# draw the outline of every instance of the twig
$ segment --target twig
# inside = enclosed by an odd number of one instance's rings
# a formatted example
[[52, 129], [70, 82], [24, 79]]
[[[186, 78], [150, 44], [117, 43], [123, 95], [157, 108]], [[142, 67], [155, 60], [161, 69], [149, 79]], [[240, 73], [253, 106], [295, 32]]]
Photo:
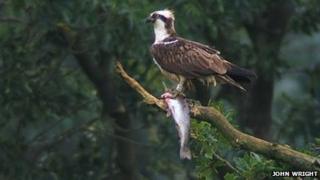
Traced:
[[[242, 132], [233, 127], [226, 118], [226, 117], [213, 107], [208, 107], [197, 105], [191, 105], [191, 116], [196, 119], [203, 121], [206, 121], [214, 125], [231, 143], [234, 146], [264, 155], [270, 158], [284, 162], [300, 170], [320, 170], [320, 159], [294, 150], [287, 146], [269, 142], [249, 135]], [[127, 83], [130, 86], [142, 96], [144, 100], [147, 104], [154, 105], [163, 110], [165, 110], [165, 105], [163, 101], [155, 97], [145, 90], [136, 80], [132, 78], [126, 73], [121, 64], [118, 61], [116, 64], [116, 69], [119, 74]]]
[[230, 162], [223, 158], [219, 155], [217, 153], [213, 152], [213, 156], [217, 159], [222, 162], [228, 167], [232, 170], [239, 174], [241, 174], [239, 170], [233, 166]]
[[91, 125], [98, 120], [100, 119], [98, 118], [94, 118], [78, 126], [75, 126], [69, 129], [64, 130], [63, 132], [54, 136], [52, 141], [46, 141], [36, 146], [35, 145], [29, 147], [29, 151], [31, 152], [30, 159], [33, 161], [37, 159], [43, 152], [44, 151], [49, 149], [60, 143], [67, 138], [85, 129], [89, 126]]
[[[51, 131], [56, 127], [62, 123], [65, 119], [63, 118], [61, 118], [56, 121], [50, 124], [45, 128], [37, 134], [30, 140], [29, 140], [27, 144], [31, 144], [35, 142], [45, 135]], [[83, 110], [80, 108], [90, 104], [91, 103], [95, 101], [93, 100], [89, 100], [85, 102], [79, 105], [79, 104], [77, 105], [75, 109], [73, 109], [69, 112], [66, 112], [71, 115], [72, 114], [74, 114], [80, 110]]]
[[132, 139], [128, 138], [124, 136], [117, 135], [113, 133], [108, 133], [108, 132], [105, 134], [113, 138], [123, 140], [121, 141], [125, 141], [132, 144], [141, 146], [146, 147], [150, 147], [148, 148], [155, 147], [149, 144], [138, 142]]
[[0, 17], [0, 22], [6, 22], [19, 23], [24, 22], [22, 20], [14, 17]]

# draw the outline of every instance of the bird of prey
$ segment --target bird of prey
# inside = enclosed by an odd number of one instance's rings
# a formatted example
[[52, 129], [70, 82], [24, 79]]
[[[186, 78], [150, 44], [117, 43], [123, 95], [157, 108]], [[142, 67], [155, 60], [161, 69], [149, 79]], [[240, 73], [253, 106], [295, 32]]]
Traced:
[[191, 84], [191, 81], [196, 79], [206, 84], [213, 84], [214, 86], [218, 83], [225, 83], [230, 84], [244, 91], [245, 90], [240, 83], [250, 82], [256, 76], [254, 72], [247, 70], [229, 62], [220, 56], [220, 52], [206, 45], [177, 36], [174, 25], [175, 19], [173, 12], [167, 9], [152, 12], [146, 20], [146, 22], [152, 23], [154, 27], [155, 40], [150, 49], [155, 64], [159, 67], [161, 72], [168, 78], [179, 83], [176, 88], [177, 93], [183, 93], [186, 85]]

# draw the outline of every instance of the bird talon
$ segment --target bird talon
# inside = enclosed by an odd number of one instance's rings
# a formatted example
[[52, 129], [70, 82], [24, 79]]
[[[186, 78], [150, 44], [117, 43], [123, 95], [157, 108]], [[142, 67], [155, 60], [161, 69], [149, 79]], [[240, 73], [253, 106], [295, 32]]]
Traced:
[[189, 106], [201, 105], [200, 101], [192, 99], [186, 99], [187, 103], [191, 105]]
[[187, 96], [182, 92], [175, 90], [174, 90], [172, 94], [173, 94], [173, 99], [177, 98], [178, 96], [185, 97]]

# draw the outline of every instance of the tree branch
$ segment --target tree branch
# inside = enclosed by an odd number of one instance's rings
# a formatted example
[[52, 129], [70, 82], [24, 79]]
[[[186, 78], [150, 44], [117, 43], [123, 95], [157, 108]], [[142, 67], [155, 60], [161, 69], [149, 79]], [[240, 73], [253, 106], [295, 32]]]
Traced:
[[22, 23], [23, 21], [22, 20], [15, 17], [0, 17], [0, 24], [1, 22], [8, 23]]
[[[240, 131], [233, 127], [228, 121], [224, 115], [219, 112], [216, 108], [212, 107], [208, 107], [197, 105], [191, 105], [191, 116], [194, 118], [202, 121], [206, 121], [212, 124], [230, 141], [233, 146], [237, 147], [264, 155], [272, 159], [281, 161], [290, 165], [300, 170], [315, 170], [320, 171], [320, 159], [291, 149], [289, 146], [273, 143], [251, 136]], [[130, 86], [142, 96], [144, 100], [147, 104], [154, 105], [161, 109], [165, 111], [165, 103], [161, 100], [155, 97], [143, 88], [136, 80], [132, 78], [126, 73], [121, 64], [117, 61], [116, 68], [117, 72], [128, 84]]]
[[235, 172], [238, 174], [240, 174], [240, 171], [231, 164], [230, 162], [223, 158], [215, 152], [213, 152], [213, 157], [218, 160], [225, 164], [226, 167]]

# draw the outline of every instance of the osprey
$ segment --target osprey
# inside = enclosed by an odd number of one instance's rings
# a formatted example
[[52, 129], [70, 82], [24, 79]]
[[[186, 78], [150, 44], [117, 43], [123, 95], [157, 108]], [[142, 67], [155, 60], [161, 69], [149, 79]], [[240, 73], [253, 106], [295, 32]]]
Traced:
[[178, 82], [176, 89], [177, 93], [182, 93], [186, 85], [191, 84], [191, 80], [197, 79], [206, 84], [214, 84], [214, 86], [218, 83], [225, 83], [230, 84], [242, 90], [245, 90], [240, 83], [245, 82], [249, 82], [256, 76], [253, 72], [240, 67], [227, 61], [220, 56], [220, 52], [206, 45], [177, 36], [174, 26], [175, 17], [172, 11], [166, 9], [163, 10], [152, 12], [146, 21], [152, 23], [154, 27], [155, 40], [150, 49], [154, 61], [164, 75], [170, 79]]

